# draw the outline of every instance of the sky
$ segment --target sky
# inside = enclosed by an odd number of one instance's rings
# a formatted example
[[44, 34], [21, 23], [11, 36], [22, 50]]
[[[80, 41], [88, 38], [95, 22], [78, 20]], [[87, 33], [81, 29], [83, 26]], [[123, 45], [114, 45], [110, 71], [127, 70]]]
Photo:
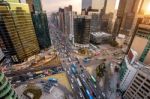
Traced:
[[73, 9], [73, 11], [77, 11], [77, 13], [80, 13], [81, 11], [81, 1], [83, 0], [42, 0], [43, 9], [47, 11], [47, 13], [50, 13], [58, 11], [59, 7], [63, 7], [62, 8], [69, 5], [72, 5]]
[[[42, 1], [43, 9], [47, 11], [47, 13], [50, 13], [58, 11], [59, 7], [60, 7], [64, 8], [65, 6], [72, 5], [73, 9], [73, 11], [77, 11], [78, 15], [79, 14], [81, 13], [82, 1], [83, 0], [40, 0]], [[106, 12], [114, 11], [112, 10], [117, 7], [114, 6], [116, 5], [115, 2], [117, 1], [119, 5], [119, 0], [108, 0], [107, 8]], [[149, 9], [149, 11], [148, 11], [150, 14], [150, 2], [149, 4], [150, 0], [143, 0], [145, 1], [143, 5], [144, 10], [145, 9]], [[103, 2], [101, 2], [99, 3], [103, 5]], [[95, 7], [97, 5], [98, 6], [100, 5], [96, 4], [95, 3]], [[104, 1], [102, 0], [97, 0], [100, 1]]]
[[[43, 9], [47, 11], [47, 13], [50, 13], [58, 11], [59, 7], [60, 7], [64, 8], [65, 6], [72, 5], [73, 9], [73, 11], [77, 11], [78, 15], [79, 14], [81, 13], [82, 5], [82, 0], [42, 0]], [[106, 9], [109, 10], [108, 12], [114, 9], [115, 5], [115, 2], [119, 0], [108, 0], [108, 4], [106, 5], [113, 5], [111, 6], [110, 6]], [[104, 1], [105, 0], [94, 0], [92, 1], [96, 1], [94, 5], [95, 5], [95, 8], [100, 8], [100, 5], [102, 9]], [[98, 2], [99, 2], [99, 4], [95, 4]], [[83, 0], [85, 1], [87, 0], [85, 0]], [[91, 0], [88, 0], [89, 1]]]

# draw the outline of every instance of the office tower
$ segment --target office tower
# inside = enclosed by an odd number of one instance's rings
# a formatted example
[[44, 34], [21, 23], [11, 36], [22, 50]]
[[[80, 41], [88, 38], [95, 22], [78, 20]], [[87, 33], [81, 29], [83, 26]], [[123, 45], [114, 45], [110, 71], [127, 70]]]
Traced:
[[3, 75], [5, 74], [0, 71], [0, 99], [18, 99], [18, 96], [17, 95], [11, 86], [11, 85], [8, 81], [8, 79], [6, 79], [5, 75]]
[[74, 45], [74, 17], [76, 14], [76, 12], [73, 12], [73, 11], [69, 13], [70, 18], [69, 16], [70, 20], [69, 18], [70, 21], [70, 25], [69, 27], [70, 29], [69, 38], [72, 42]]
[[150, 32], [149, 34], [150, 30], [149, 31], [150, 27], [150, 24], [149, 26], [150, 17], [148, 16], [143, 17], [145, 18], [141, 18], [137, 19], [142, 21], [139, 22], [138, 20], [136, 27], [134, 31], [135, 31], [133, 36], [132, 39], [130, 46], [129, 44], [129, 49], [131, 48], [135, 50], [138, 54], [138, 59], [145, 64], [148, 64], [146, 65], [150, 64], [150, 60], [149, 62], [150, 56], [150, 49], [149, 51], [150, 47]]
[[150, 73], [150, 69], [144, 66], [145, 67], [140, 68], [137, 72], [129, 86], [127, 90], [123, 96], [124, 99], [150, 99], [150, 75], [149, 77]]
[[100, 30], [100, 20], [99, 11], [96, 9], [91, 9], [88, 11], [88, 15], [91, 16], [91, 32], [99, 32]]
[[42, 8], [41, 1], [39, 0], [26, 0], [26, 1], [29, 5], [30, 10], [34, 26], [36, 34], [40, 48], [40, 49], [44, 49], [49, 47], [51, 44], [50, 40], [49, 31], [48, 22], [46, 12], [42, 10]]
[[[55, 21], [55, 25], [64, 33], [64, 35], [69, 37], [70, 38], [74, 37], [73, 36], [73, 31], [74, 33], [73, 28], [74, 30], [73, 25], [73, 19], [75, 14], [76, 16], [76, 12], [73, 12], [72, 10], [72, 6], [70, 5], [68, 6], [63, 8], [59, 8], [59, 11], [57, 13], [53, 13], [52, 16]], [[54, 22], [53, 19], [52, 21]]]
[[64, 34], [65, 32], [65, 24], [64, 20], [65, 22], [64, 15], [64, 9], [60, 8], [59, 7], [58, 18], [59, 24], [58, 22], [59, 26], [59, 28]]
[[9, 54], [14, 62], [19, 62], [23, 61], [29, 57], [33, 55], [38, 53], [39, 51], [39, 47], [35, 33], [31, 17], [28, 6], [27, 4], [18, 3], [14, 3], [0, 2], [0, 35], [2, 39], [6, 49]]
[[127, 36], [132, 35], [133, 29], [135, 28], [135, 24], [137, 20], [137, 18], [136, 18], [141, 6], [143, 0], [120, 0], [120, 1], [117, 13], [117, 17], [116, 19], [114, 28], [113, 33], [114, 37], [116, 37], [119, 33], [127, 35]]
[[90, 25], [91, 17], [86, 15], [82, 16], [83, 15], [77, 15], [79, 16], [75, 16], [74, 21], [74, 33], [75, 43], [79, 44], [88, 45], [90, 41]]
[[112, 28], [113, 24], [112, 22], [113, 20], [113, 13], [107, 13], [109, 14], [105, 14], [101, 17], [103, 18], [99, 18], [101, 19], [100, 24], [100, 30], [108, 33], [111, 33], [113, 26]]
[[65, 28], [64, 26], [65, 30], [64, 32], [68, 37], [70, 33], [70, 27], [71, 23], [70, 25], [71, 20], [71, 16], [70, 15], [72, 12], [72, 6], [70, 4], [69, 6], [64, 8], [64, 22]]

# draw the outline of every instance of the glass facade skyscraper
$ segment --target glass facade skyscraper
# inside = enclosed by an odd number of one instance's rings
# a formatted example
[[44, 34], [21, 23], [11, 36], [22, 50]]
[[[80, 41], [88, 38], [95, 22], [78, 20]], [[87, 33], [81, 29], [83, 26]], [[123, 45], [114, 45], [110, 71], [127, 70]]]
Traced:
[[36, 34], [40, 48], [43, 49], [47, 48], [51, 45], [49, 33], [48, 22], [46, 12], [42, 10], [42, 8], [41, 1], [39, 0], [31, 0], [33, 1], [29, 0], [26, 0], [26, 1], [29, 5], [31, 13], [34, 26]]
[[90, 27], [91, 17], [87, 16], [76, 16], [74, 19], [74, 31], [75, 43], [82, 44], [89, 44], [90, 40]]
[[0, 9], [0, 35], [7, 50], [11, 57], [14, 62], [19, 62], [23, 61], [28, 58], [28, 57], [38, 53], [39, 51], [39, 47], [35, 33], [33, 25], [31, 16], [28, 5], [27, 4], [19, 3], [14, 3], [8, 2], [10, 3], [5, 2], [1, 2]]

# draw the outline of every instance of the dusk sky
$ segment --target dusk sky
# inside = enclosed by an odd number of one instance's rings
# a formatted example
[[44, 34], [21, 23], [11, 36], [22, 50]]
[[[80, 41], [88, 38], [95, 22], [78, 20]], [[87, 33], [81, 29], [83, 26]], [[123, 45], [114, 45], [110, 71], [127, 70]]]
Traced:
[[47, 13], [51, 13], [59, 10], [57, 9], [60, 7], [64, 7], [70, 5], [74, 6], [73, 7], [73, 11], [77, 11], [79, 14], [81, 11], [81, 1], [83, 0], [42, 0], [43, 9], [47, 11]]

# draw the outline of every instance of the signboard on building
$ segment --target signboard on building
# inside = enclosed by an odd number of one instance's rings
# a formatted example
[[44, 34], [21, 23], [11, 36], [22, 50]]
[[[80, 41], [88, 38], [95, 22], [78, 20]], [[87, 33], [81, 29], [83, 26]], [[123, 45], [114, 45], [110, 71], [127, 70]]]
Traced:
[[132, 49], [130, 49], [127, 56], [129, 63], [132, 64], [136, 61], [138, 55], [137, 52]]

